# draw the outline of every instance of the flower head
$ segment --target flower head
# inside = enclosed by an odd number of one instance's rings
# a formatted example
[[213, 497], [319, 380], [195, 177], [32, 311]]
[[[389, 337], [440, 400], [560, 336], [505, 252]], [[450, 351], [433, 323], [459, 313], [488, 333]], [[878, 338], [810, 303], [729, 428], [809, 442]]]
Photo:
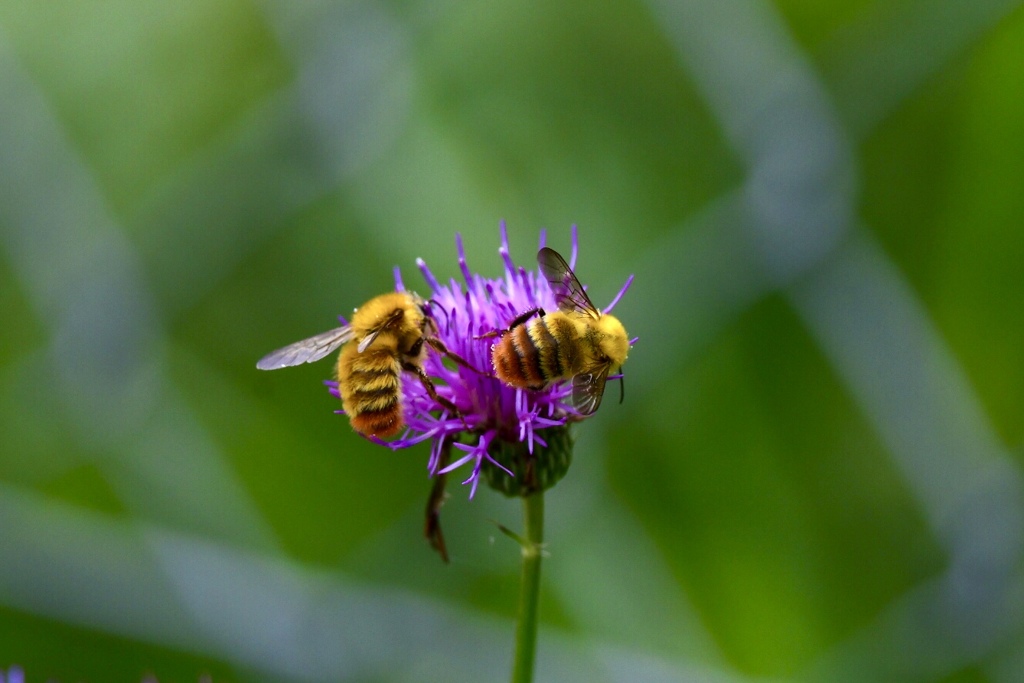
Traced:
[[[463, 483], [469, 485], [472, 498], [482, 475], [509, 495], [524, 494], [518, 487], [547, 488], [565, 473], [571, 444], [565, 427], [582, 418], [573, 406], [571, 382], [552, 382], [539, 389], [518, 389], [504, 383], [493, 376], [491, 355], [495, 340], [518, 317], [532, 310], [556, 311], [559, 303], [547, 279], [538, 270], [517, 266], [510, 257], [506, 227], [502, 224], [500, 254], [504, 267], [503, 277], [493, 280], [471, 272], [467, 264], [461, 238], [455, 237], [462, 280], [452, 279], [443, 284], [420, 258], [416, 262], [430, 290], [427, 306], [436, 329], [436, 338], [467, 364], [454, 364], [441, 353], [429, 353], [424, 363], [424, 372], [435, 381], [436, 394], [458, 408], [458, 415], [440, 405], [421, 382], [407, 381], [401, 385], [406, 430], [392, 442], [368, 438], [393, 450], [404, 449], [424, 441], [431, 441], [428, 469], [431, 476], [442, 475], [468, 465], [471, 471]], [[536, 448], [547, 449], [556, 444], [564, 454], [553, 467], [538, 466], [532, 457]], [[570, 267], [574, 265], [578, 249], [577, 233], [573, 227]], [[400, 270], [395, 268], [396, 291], [406, 291]], [[631, 277], [613, 301], [613, 307], [632, 281]], [[453, 462], [448, 462], [453, 446], [458, 452]], [[530, 481], [510, 482], [526, 474]], [[333, 393], [337, 396], [337, 383], [329, 383]], [[545, 237], [542, 232], [539, 247], [544, 248]]]

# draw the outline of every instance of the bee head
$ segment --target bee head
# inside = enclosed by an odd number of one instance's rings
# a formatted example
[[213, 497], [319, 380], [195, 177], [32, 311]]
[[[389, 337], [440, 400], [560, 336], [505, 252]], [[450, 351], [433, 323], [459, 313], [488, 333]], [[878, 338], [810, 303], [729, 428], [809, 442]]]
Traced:
[[594, 323], [602, 334], [599, 343], [602, 352], [612, 363], [615, 369], [621, 366], [627, 359], [629, 348], [629, 338], [621, 322], [614, 316], [606, 314]]

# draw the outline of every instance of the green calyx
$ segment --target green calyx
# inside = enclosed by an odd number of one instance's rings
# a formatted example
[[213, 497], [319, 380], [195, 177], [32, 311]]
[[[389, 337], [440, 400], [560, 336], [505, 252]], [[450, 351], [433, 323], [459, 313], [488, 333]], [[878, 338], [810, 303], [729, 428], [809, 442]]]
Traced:
[[514, 474], [511, 478], [505, 471], [488, 462], [483, 463], [482, 473], [490, 487], [510, 497], [526, 497], [554, 486], [567, 472], [571, 463], [574, 439], [568, 427], [555, 427], [537, 432], [548, 445], [544, 447], [535, 442], [532, 455], [525, 443], [496, 440], [490, 445], [488, 452], [491, 457]]

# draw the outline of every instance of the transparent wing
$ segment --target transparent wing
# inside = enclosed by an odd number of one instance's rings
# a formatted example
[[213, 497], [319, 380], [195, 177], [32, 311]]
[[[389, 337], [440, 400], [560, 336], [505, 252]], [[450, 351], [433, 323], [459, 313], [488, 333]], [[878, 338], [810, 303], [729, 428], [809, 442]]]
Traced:
[[573, 386], [572, 401], [573, 405], [580, 414], [586, 416], [593, 414], [599, 407], [604, 393], [606, 382], [609, 372], [609, 366], [607, 365], [595, 372], [576, 375], [573, 379]]
[[382, 331], [393, 327], [401, 321], [405, 314], [404, 310], [400, 308], [396, 308], [390, 315], [385, 318], [374, 328], [367, 333], [360, 341], [357, 348], [358, 353], [362, 353], [372, 344]]
[[584, 313], [594, 318], [599, 318], [601, 314], [591, 301], [580, 283], [566, 262], [557, 252], [550, 248], [544, 246], [538, 253], [537, 259], [541, 271], [547, 280], [554, 294], [559, 307], [564, 312], [579, 312]]
[[362, 338], [357, 347], [358, 353], [363, 353], [377, 337], [383, 328], [379, 328], [372, 331]]
[[353, 334], [351, 326], [343, 326], [311, 337], [274, 351], [268, 354], [258, 361], [257, 368], [263, 370], [271, 370], [294, 366], [319, 360], [353, 338]]

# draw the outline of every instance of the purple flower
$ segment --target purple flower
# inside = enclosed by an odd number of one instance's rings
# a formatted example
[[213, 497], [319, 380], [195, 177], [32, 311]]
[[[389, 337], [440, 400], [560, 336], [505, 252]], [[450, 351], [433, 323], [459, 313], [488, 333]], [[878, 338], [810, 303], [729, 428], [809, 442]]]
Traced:
[[24, 683], [24, 673], [20, 666], [14, 665], [9, 667], [5, 676], [4, 671], [0, 669], [0, 683]]
[[[452, 362], [439, 353], [429, 352], [423, 369], [434, 381], [438, 395], [458, 407], [460, 415], [452, 414], [433, 399], [419, 381], [403, 381], [402, 392], [406, 430], [395, 440], [368, 439], [394, 450], [405, 449], [427, 440], [431, 442], [428, 470], [431, 476], [442, 475], [468, 465], [471, 471], [462, 484], [469, 484], [472, 499], [482, 475], [494, 486], [512, 495], [523, 495], [522, 487], [547, 488], [565, 473], [571, 450], [571, 442], [566, 425], [583, 418], [573, 409], [571, 382], [554, 382], [539, 390], [515, 389], [493, 377], [491, 354], [497, 336], [518, 316], [533, 309], [558, 310], [558, 303], [546, 279], [535, 268], [527, 269], [514, 264], [509, 253], [507, 232], [502, 222], [500, 254], [505, 269], [501, 279], [489, 279], [469, 271], [460, 236], [455, 237], [462, 279], [441, 283], [421, 259], [416, 262], [430, 290], [428, 300], [430, 314], [437, 326], [437, 338], [451, 351], [467, 361], [471, 369]], [[556, 444], [560, 453], [548, 470], [533, 457], [537, 448], [548, 450]], [[578, 249], [577, 232], [573, 226], [570, 268], [575, 264]], [[396, 291], [406, 291], [400, 271], [395, 269]], [[512, 479], [525, 474], [534, 481], [513, 483]], [[632, 282], [631, 277], [611, 304], [615, 304]], [[450, 463], [452, 447], [463, 453]], [[336, 382], [328, 382], [334, 395], [338, 395]], [[545, 245], [545, 235], [541, 233], [540, 248]]]

